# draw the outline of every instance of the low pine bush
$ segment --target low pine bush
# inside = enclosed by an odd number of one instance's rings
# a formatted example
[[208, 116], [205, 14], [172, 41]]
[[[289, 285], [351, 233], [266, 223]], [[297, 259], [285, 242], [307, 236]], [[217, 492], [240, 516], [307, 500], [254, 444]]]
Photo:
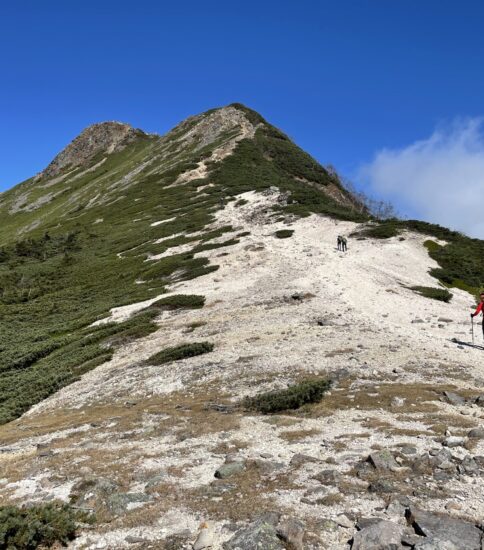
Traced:
[[253, 397], [249, 397], [244, 400], [243, 404], [245, 408], [266, 414], [288, 410], [297, 409], [306, 404], [315, 403], [320, 401], [325, 393], [330, 387], [331, 383], [326, 379], [316, 378], [305, 380], [297, 384], [290, 386], [286, 389], [273, 391], [260, 394]]
[[151, 305], [148, 309], [164, 310], [187, 309], [198, 309], [203, 307], [205, 303], [205, 297], [200, 295], [172, 295], [158, 300]]
[[205, 342], [193, 342], [195, 343], [183, 344], [178, 346], [167, 348], [150, 357], [146, 362], [152, 365], [158, 365], [199, 355], [207, 353], [212, 351], [214, 347], [213, 343]]
[[398, 235], [400, 231], [399, 227], [390, 221], [376, 225], [367, 227], [358, 233], [358, 235], [366, 237], [381, 239], [386, 239], [394, 237]]
[[286, 238], [290, 238], [293, 235], [294, 231], [295, 230], [283, 229], [275, 232], [275, 236], [280, 239]]
[[410, 289], [416, 292], [423, 296], [440, 301], [449, 303], [453, 295], [452, 293], [445, 289], [436, 288], [432, 287], [418, 286], [414, 286]]
[[76, 537], [77, 522], [92, 522], [92, 517], [85, 513], [75, 510], [68, 506], [50, 503], [21, 508], [14, 506], [6, 506], [0, 507], [0, 548], [4, 549], [29, 550], [40, 548], [49, 548], [56, 544], [66, 545]]

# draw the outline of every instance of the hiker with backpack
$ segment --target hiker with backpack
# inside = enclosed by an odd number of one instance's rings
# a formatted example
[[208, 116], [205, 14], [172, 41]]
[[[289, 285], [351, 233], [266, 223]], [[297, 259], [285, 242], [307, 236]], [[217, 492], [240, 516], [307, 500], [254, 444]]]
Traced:
[[341, 240], [341, 250], [344, 252], [348, 251], [347, 250], [347, 241], [346, 237], [342, 237]]
[[337, 247], [338, 251], [341, 251], [346, 252], [347, 250], [347, 239], [344, 237], [340, 235], [338, 235], [337, 238]]
[[473, 318], [481, 313], [483, 316], [482, 328], [483, 332], [483, 339], [484, 337], [484, 292], [483, 290], [480, 294], [480, 302], [478, 306], [477, 307], [475, 312], [470, 314], [471, 316], [471, 322], [473, 322]]

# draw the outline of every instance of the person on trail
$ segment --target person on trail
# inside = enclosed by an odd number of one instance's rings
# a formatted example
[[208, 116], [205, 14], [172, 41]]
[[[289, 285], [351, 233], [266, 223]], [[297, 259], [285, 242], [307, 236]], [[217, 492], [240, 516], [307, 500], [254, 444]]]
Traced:
[[339, 234], [337, 237], [337, 248], [338, 250], [342, 250], [342, 239], [343, 239]]
[[480, 302], [478, 306], [477, 307], [475, 312], [470, 314], [471, 316], [471, 320], [480, 313], [483, 315], [482, 329], [483, 331], [483, 339], [484, 337], [484, 291], [480, 293]]
[[347, 241], [346, 237], [342, 237], [341, 248], [342, 251], [346, 252], [347, 250]]

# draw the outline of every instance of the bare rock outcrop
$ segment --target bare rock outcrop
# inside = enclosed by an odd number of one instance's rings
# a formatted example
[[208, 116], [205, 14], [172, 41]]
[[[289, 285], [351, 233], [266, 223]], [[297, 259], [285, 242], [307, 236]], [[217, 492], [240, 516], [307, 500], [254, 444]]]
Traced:
[[80, 135], [73, 140], [65, 149], [58, 154], [41, 174], [41, 177], [48, 178], [56, 176], [66, 167], [75, 168], [84, 164], [99, 153], [104, 152], [108, 154], [122, 150], [127, 145], [139, 137], [146, 135], [143, 131], [136, 129], [129, 125], [124, 123], [114, 121], [110, 121], [91, 125], [83, 130]]

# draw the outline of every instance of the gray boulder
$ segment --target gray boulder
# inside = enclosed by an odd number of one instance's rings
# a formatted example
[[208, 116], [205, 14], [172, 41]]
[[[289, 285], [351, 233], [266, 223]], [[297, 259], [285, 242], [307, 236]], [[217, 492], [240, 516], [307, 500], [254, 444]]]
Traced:
[[106, 505], [108, 509], [114, 516], [118, 516], [124, 514], [129, 510], [143, 505], [151, 500], [149, 496], [143, 493], [114, 493], [107, 497], [106, 501]]
[[443, 394], [446, 399], [450, 404], [455, 405], [464, 405], [466, 401], [463, 397], [453, 392], [449, 391], [444, 391]]
[[297, 519], [291, 517], [279, 522], [276, 532], [280, 539], [281, 539], [289, 545], [292, 550], [303, 550], [303, 539], [305, 531], [304, 524]]
[[483, 427], [479, 427], [477, 428], [471, 429], [468, 433], [468, 437], [471, 438], [480, 439], [484, 439], [484, 429]]
[[393, 455], [387, 450], [382, 450], [370, 454], [369, 459], [370, 463], [378, 470], [391, 470], [400, 466], [396, 461]]
[[471, 523], [453, 518], [449, 516], [439, 515], [419, 510], [412, 506], [407, 512], [407, 517], [408, 521], [414, 528], [417, 534], [423, 535], [431, 540], [435, 539], [449, 542], [455, 545], [456, 550], [481, 550], [481, 545], [482, 533], [476, 526]]
[[283, 544], [277, 535], [276, 529], [273, 524], [268, 522], [263, 519], [259, 519], [248, 526], [236, 532], [232, 538], [223, 545], [224, 550], [285, 550]]
[[452, 542], [433, 538], [435, 539], [429, 539], [420, 541], [414, 546], [414, 550], [459, 550]]
[[245, 467], [245, 463], [242, 461], [235, 461], [233, 462], [225, 463], [218, 468], [215, 473], [215, 477], [219, 479], [224, 479], [243, 471]]
[[398, 550], [402, 548], [401, 541], [404, 531], [403, 527], [390, 521], [382, 520], [359, 531], [353, 536], [352, 550]]

